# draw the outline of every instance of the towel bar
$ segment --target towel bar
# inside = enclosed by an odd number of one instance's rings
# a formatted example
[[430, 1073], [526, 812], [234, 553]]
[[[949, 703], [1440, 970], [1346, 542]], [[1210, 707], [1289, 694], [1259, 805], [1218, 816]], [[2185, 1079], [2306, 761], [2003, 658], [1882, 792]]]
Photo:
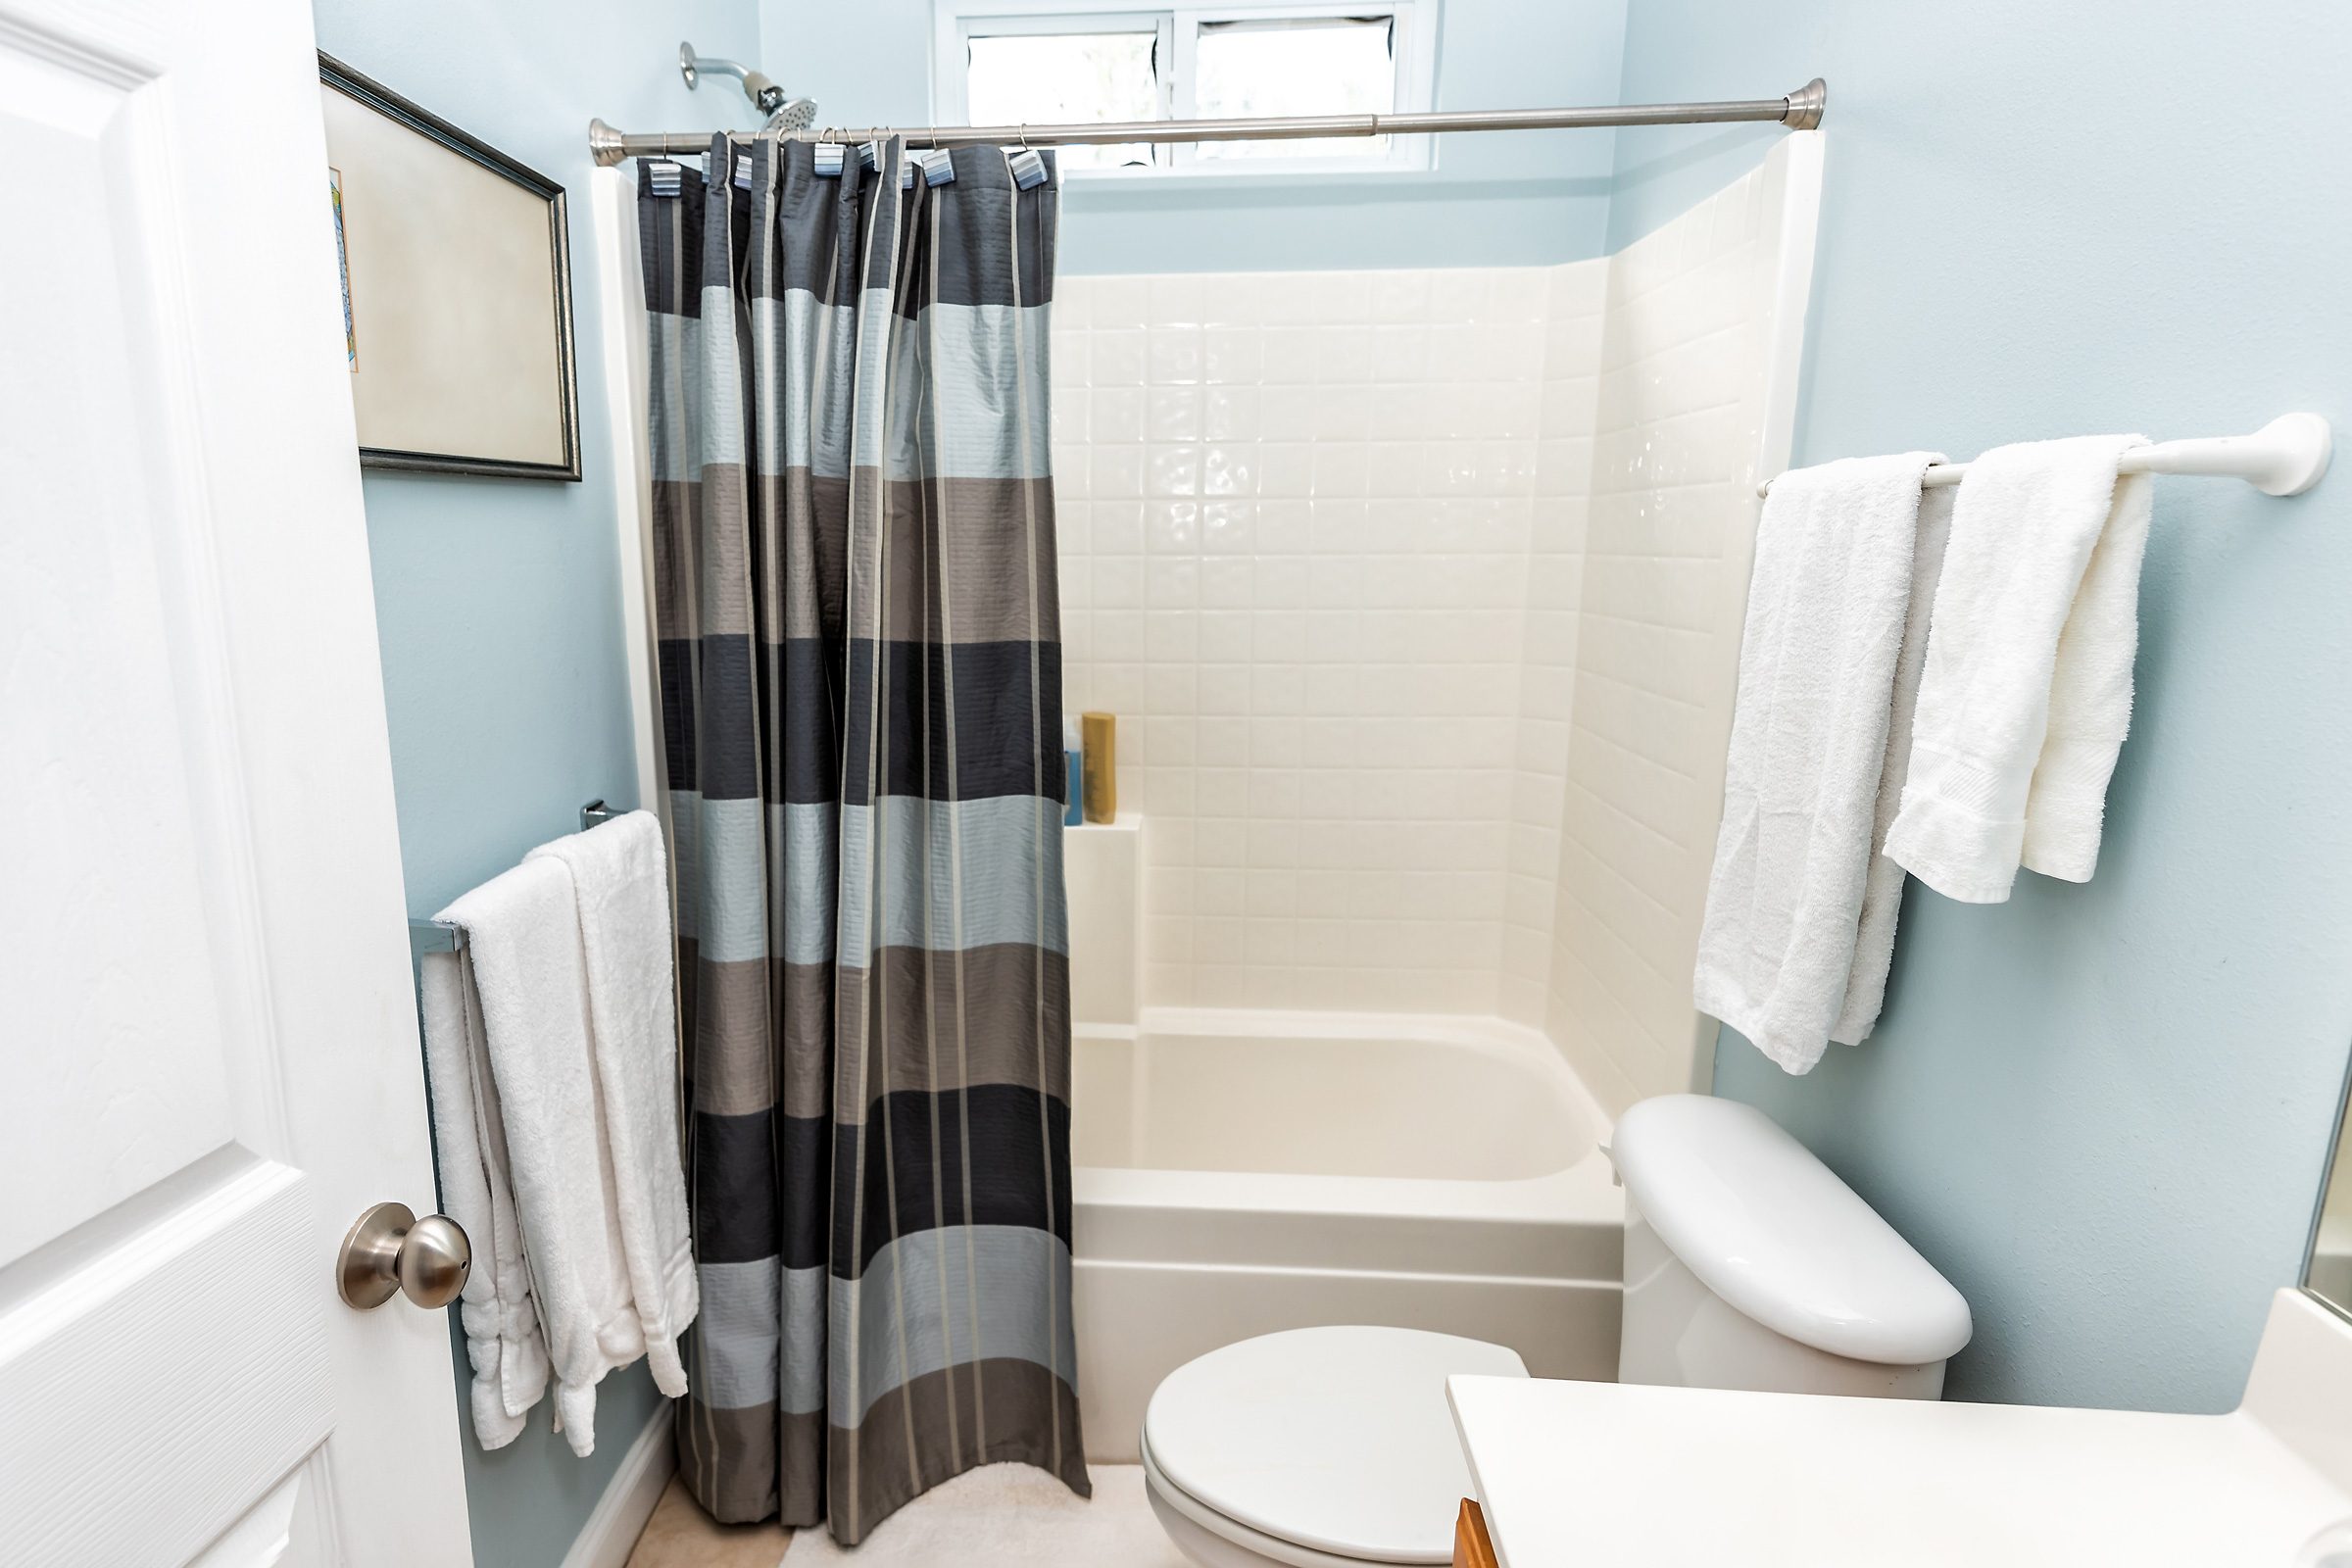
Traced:
[[[2310, 412], [2284, 415], [2249, 435], [2177, 440], [2130, 448], [2120, 456], [2119, 472], [2198, 475], [2240, 478], [2270, 496], [2293, 496], [2310, 489], [2327, 472], [2331, 453], [2331, 428], [2325, 416]], [[1937, 488], [1959, 484], [1967, 471], [1966, 463], [1929, 465], [1922, 479], [1923, 487]], [[1769, 493], [1771, 479], [1757, 485], [1758, 496]]]
[[[412, 918], [408, 922], [412, 955], [458, 952], [463, 949], [465, 937], [461, 927], [435, 920]], [[608, 806], [602, 797], [585, 804], [579, 811], [580, 830], [584, 832], [624, 813]]]

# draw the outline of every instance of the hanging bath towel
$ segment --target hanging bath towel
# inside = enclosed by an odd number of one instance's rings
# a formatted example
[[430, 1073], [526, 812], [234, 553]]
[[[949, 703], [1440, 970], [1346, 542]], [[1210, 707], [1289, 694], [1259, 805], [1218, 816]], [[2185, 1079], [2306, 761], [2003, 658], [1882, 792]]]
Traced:
[[1914, 720], [1929, 636], [1934, 595], [1947, 542], [1956, 490], [1948, 486], [1922, 491], [1914, 551], [1908, 611], [1894, 681], [1885, 762], [1878, 789], [1872, 847], [1857, 932], [1855, 956], [1839, 1016], [1830, 1032], [1831, 1041], [1856, 1046], [1870, 1036], [1883, 1009], [1892, 957], [1906, 871], [1882, 852], [1897, 812], [1909, 764]]
[[1922, 474], [1936, 453], [1839, 461], [1775, 479], [1759, 523], [1726, 770], [1725, 800], [1693, 979], [1696, 1005], [1735, 1028], [1790, 1073], [1810, 1071], [1845, 1013], [1864, 911], [1899, 658], [1909, 614]]
[[615, 1210], [635, 1308], [656, 1386], [672, 1398], [688, 1393], [688, 1383], [676, 1341], [698, 1312], [698, 1291], [690, 1243], [677, 1112], [677, 1060], [668, 878], [659, 819], [642, 809], [533, 850], [527, 859], [560, 859], [570, 873], [585, 962], [592, 1043], [605, 1158], [612, 1177]]
[[593, 1452], [596, 1386], [608, 1372], [639, 1358], [646, 1348], [624, 1259], [613, 1174], [605, 1151], [591, 1041], [586, 970], [570, 872], [558, 858], [530, 859], [458, 899], [435, 918], [462, 927], [481, 1005], [483, 1035], [502, 1118], [533, 1298], [555, 1379], [558, 1421], [576, 1455]]
[[2087, 881], [2096, 865], [2107, 785], [2129, 725], [2139, 575], [2149, 521], [2151, 490], [2147, 475], [2118, 477], [2117, 459], [2141, 436], [2109, 434], [1995, 448], [1972, 462], [1959, 491], [1935, 606], [1914, 731], [1914, 752], [1900, 810], [1888, 834], [1886, 854], [1937, 892], [1964, 903], [2006, 901], [2020, 865], [2068, 880]]
[[480, 1010], [468, 964], [460, 953], [427, 954], [420, 961], [419, 987], [442, 1202], [469, 1239], [475, 1258], [462, 1292], [460, 1316], [473, 1376], [468, 1405], [477, 1440], [486, 1450], [503, 1446], [516, 1438], [550, 1379], [548, 1354], [535, 1312], [512, 1182], [501, 1108], [490, 1071]]

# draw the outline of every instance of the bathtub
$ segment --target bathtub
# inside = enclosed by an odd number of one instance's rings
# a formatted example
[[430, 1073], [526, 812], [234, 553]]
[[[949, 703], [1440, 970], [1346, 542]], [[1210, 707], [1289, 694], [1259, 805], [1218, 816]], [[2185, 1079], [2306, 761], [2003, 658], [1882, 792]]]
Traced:
[[1146, 1008], [1139, 1028], [1082, 1026], [1075, 1032], [1073, 1087], [1074, 1311], [1089, 1459], [1135, 1463], [1143, 1409], [1160, 1379], [1184, 1361], [1234, 1340], [1292, 1327], [1366, 1323], [1433, 1329], [1511, 1346], [1537, 1376], [1614, 1379], [1619, 1335], [1623, 1203], [1600, 1145], [1608, 1123], [1569, 1067], [1539, 1033], [1494, 1019]]

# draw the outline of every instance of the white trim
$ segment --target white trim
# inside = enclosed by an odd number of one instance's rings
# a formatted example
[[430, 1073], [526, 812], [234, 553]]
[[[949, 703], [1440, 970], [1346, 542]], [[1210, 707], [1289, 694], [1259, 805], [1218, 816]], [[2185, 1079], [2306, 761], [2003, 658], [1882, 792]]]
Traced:
[[636, 1438], [562, 1563], [561, 1568], [624, 1568], [635, 1544], [676, 1470], [675, 1446], [672, 1441], [673, 1403], [666, 1399]]
[[[1140, 10], [1095, 0], [933, 0], [932, 121], [942, 125], [970, 123], [966, 92], [966, 41], [976, 32], [991, 35], [1157, 28], [1162, 60], [1160, 117], [1192, 119], [1198, 112], [1193, 95], [1195, 48], [1201, 24], [1256, 18], [1344, 18], [1368, 14], [1364, 0], [1219, 0]], [[1283, 158], [1202, 159], [1185, 144], [1161, 144], [1152, 168], [1078, 168], [1065, 171], [1065, 177], [1085, 181], [1179, 178], [1250, 179], [1371, 175], [1425, 172], [1436, 166], [1435, 136], [1393, 136], [1385, 158], [1307, 156]], [[1375, 0], [1369, 10], [1395, 16], [1396, 113], [1427, 112], [1435, 109], [1440, 0]]]
[[[1434, 167], [1434, 136], [1391, 136], [1387, 154], [1380, 158], [1320, 156], [1228, 160], [1200, 158], [1198, 147], [1178, 143], [1172, 171], [1190, 177], [1343, 173], [1418, 172]], [[1221, 0], [1215, 4], [1179, 6], [1175, 13], [1176, 119], [1200, 114], [1192, 89], [1198, 75], [1196, 56], [1201, 24], [1250, 19], [1269, 13], [1286, 18], [1348, 18], [1369, 14], [1360, 0]], [[1395, 91], [1392, 113], [1419, 113], [1434, 109], [1436, 0], [1380, 0], [1370, 12], [1389, 11], [1395, 19]]]
[[[1155, 32], [1156, 57], [1165, 63], [1176, 60], [1175, 19], [1172, 12], [1106, 7], [1085, 0], [934, 0], [934, 123], [969, 124], [967, 48], [973, 35], [1000, 37], [1092, 32], [1110, 33]], [[1171, 96], [1174, 72], [1160, 70], [1155, 119], [1171, 118], [1177, 113]], [[1167, 163], [1156, 163], [1151, 170], [1067, 170], [1065, 173], [1146, 175], [1170, 172]]]
[[1773, 336], [1767, 353], [1764, 415], [1756, 456], [1757, 471], [1750, 477], [1758, 483], [1784, 470], [1792, 461], [1795, 422], [1824, 176], [1825, 133], [1817, 129], [1788, 133], [1774, 151], [1784, 160], [1785, 182], [1773, 309]]

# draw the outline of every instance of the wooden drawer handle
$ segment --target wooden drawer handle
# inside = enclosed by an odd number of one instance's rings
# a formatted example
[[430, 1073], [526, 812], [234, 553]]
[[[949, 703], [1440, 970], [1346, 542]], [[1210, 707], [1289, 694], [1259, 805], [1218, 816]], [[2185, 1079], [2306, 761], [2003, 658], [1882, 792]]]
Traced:
[[1476, 1500], [1465, 1497], [1458, 1513], [1452, 1568], [1498, 1568], [1498, 1561], [1492, 1544], [1480, 1506]]

